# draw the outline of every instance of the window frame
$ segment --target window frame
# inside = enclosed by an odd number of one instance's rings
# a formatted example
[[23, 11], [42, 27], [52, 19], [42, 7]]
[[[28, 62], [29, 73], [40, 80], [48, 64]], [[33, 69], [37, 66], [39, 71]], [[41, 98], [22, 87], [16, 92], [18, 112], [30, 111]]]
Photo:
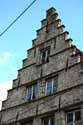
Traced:
[[[74, 125], [76, 125], [74, 124], [81, 121], [81, 108], [77, 109], [75, 109], [67, 112], [66, 115], [66, 121], [67, 125], [72, 125], [70, 124]], [[72, 122], [68, 122], [68, 115], [69, 113], [73, 113], [73, 121]], [[80, 111], [80, 120], [76, 120], [75, 118], [76, 118], [75, 114], [76, 115], [75, 113], [78, 111]]]
[[[37, 83], [35, 84], [34, 84], [30, 86], [29, 85], [26, 89], [26, 101], [31, 101], [36, 99], [38, 94], [38, 89], [36, 89], [37, 91], [35, 93], [35, 99], [33, 94], [34, 92], [34, 88], [39, 86], [38, 85]], [[31, 96], [29, 100], [29, 94], [28, 96], [29, 92], [29, 89], [31, 89]]]
[[[58, 90], [54, 91], [54, 86], [55, 84], [57, 89], [58, 87], [58, 77], [56, 75], [55, 77], [47, 79], [46, 81], [45, 94], [46, 96], [49, 95], [53, 94], [57, 92], [57, 91]], [[49, 80], [53, 81], [50, 83], [51, 85], [51, 93], [48, 93], [47, 85], [49, 84], [48, 82]], [[54, 81], [57, 80], [57, 82]]]
[[[42, 64], [49, 62], [49, 57], [50, 51], [50, 47], [46, 48], [45, 48], [41, 50], [40, 51], [40, 57], [41, 63], [44, 63]], [[43, 57], [43, 55], [45, 52], [45, 57]]]
[[53, 118], [54, 122], [55, 125], [55, 119], [54, 115], [52, 116], [50, 116], [43, 118], [43, 125], [45, 125], [45, 120], [47, 120], [48, 125], [51, 125], [51, 121]]

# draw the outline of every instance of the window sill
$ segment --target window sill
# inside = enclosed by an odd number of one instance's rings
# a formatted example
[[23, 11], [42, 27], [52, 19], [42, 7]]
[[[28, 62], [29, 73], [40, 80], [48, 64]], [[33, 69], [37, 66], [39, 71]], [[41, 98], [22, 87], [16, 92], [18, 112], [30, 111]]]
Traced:
[[50, 63], [49, 62], [49, 61], [45, 62], [40, 62], [36, 64], [36, 66], [40, 66], [46, 64]]

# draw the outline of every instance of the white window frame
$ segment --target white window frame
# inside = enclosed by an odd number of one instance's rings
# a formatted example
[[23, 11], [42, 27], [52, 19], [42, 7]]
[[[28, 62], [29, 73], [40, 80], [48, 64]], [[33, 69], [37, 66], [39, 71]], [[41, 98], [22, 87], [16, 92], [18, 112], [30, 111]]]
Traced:
[[49, 119], [48, 124], [49, 125], [51, 125], [51, 119]]
[[[75, 125], [75, 123], [81, 121], [79, 120], [80, 121], [75, 121], [75, 113], [76, 111], [80, 111], [81, 113], [81, 109], [76, 109], [78, 110], [74, 110], [67, 113], [66, 117], [66, 121], [67, 125], [72, 125], [70, 124]], [[67, 123], [67, 116], [69, 113], [73, 113], [73, 122]]]
[[33, 98], [33, 87], [32, 85], [31, 92], [31, 101]]

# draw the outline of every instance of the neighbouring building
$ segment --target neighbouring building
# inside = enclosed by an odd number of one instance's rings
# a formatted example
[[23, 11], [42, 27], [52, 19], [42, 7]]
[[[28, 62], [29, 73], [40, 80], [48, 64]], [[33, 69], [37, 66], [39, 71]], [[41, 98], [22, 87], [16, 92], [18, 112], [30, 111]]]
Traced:
[[0, 125], [83, 125], [83, 54], [76, 46], [72, 44], [72, 39], [68, 37], [68, 32], [64, 30], [65, 26], [60, 22], [62, 21], [58, 18], [58, 14], [54, 8], [53, 7], [46, 11], [46, 18], [41, 21], [41, 28], [37, 30], [37, 37], [32, 42], [32, 46], [33, 47], [28, 50], [27, 58], [23, 60], [23, 64], [22, 69], [18, 70], [18, 74], [17, 79], [14, 79], [12, 89], [8, 90], [8, 93], [7, 100], [3, 101], [2, 105], [2, 109], [0, 112]]

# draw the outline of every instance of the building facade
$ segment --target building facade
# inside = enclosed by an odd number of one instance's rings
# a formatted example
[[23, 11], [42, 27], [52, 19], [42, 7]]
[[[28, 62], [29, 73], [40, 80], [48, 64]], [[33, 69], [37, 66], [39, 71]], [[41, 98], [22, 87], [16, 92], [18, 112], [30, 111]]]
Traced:
[[67, 35], [70, 34], [66, 31], [64, 31], [65, 26], [63, 25], [61, 21], [58, 17], [58, 14], [54, 8], [53, 7], [46, 11], [46, 18], [41, 21], [41, 28], [37, 30], [37, 37], [32, 42], [32, 48], [28, 50], [27, 58], [23, 60], [23, 64], [22, 69], [18, 70], [18, 74], [17, 79], [13, 79], [13, 85], [11, 90], [8, 90], [8, 93], [7, 100], [3, 101], [2, 105], [2, 109], [0, 112], [0, 125], [83, 125], [83, 55], [81, 51], [74, 45], [72, 43], [72, 39]]

